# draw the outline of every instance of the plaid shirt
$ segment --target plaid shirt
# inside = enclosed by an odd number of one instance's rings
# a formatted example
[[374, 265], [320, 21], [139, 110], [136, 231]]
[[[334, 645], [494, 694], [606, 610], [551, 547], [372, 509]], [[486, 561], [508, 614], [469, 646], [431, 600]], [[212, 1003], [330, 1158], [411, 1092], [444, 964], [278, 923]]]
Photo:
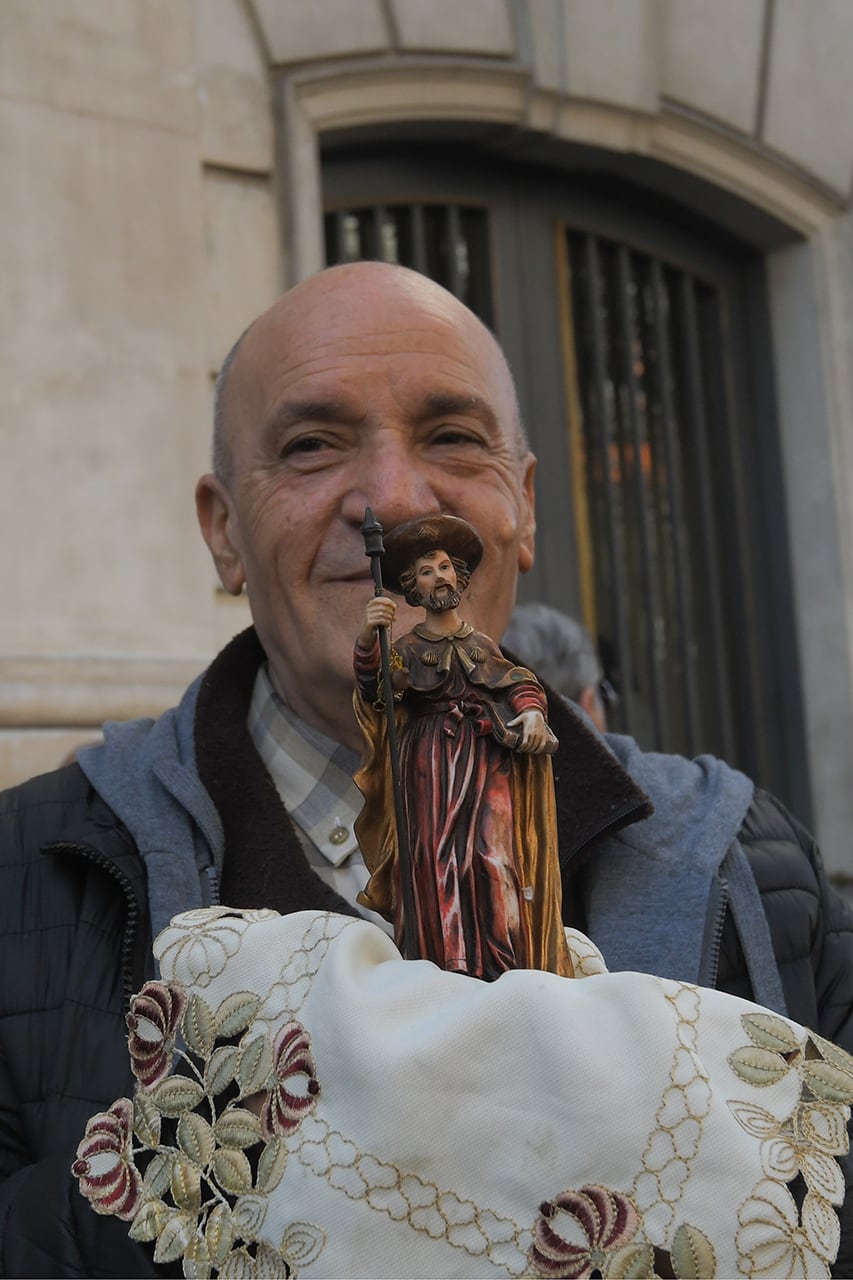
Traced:
[[248, 729], [254, 743], [275, 784], [284, 805], [298, 830], [308, 861], [317, 874], [366, 917], [392, 934], [392, 928], [383, 918], [359, 906], [355, 899], [369, 876], [353, 829], [364, 800], [351, 777], [359, 765], [359, 756], [298, 718], [275, 692], [265, 663], [258, 671], [249, 708]]

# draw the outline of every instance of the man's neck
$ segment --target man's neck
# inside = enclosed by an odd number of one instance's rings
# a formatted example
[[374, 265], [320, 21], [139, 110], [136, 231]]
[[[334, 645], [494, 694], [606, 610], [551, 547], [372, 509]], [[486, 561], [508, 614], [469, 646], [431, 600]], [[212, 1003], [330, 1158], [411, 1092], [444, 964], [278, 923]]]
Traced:
[[329, 738], [360, 753], [363, 745], [362, 736], [352, 709], [352, 687], [339, 686], [335, 683], [321, 681], [301, 688], [297, 683], [287, 687], [278, 677], [271, 663], [269, 672], [273, 687], [291, 711], [307, 724], [318, 730]]

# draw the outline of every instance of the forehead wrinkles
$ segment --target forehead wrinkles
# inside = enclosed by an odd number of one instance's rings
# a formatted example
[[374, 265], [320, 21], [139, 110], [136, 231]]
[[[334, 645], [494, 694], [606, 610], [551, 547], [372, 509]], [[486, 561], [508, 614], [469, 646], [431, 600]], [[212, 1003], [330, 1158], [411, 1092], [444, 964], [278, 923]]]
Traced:
[[325, 394], [334, 393], [336, 380], [347, 381], [355, 392], [359, 377], [378, 373], [385, 378], [393, 394], [407, 395], [416, 388], [405, 385], [419, 375], [418, 358], [434, 361], [434, 368], [422, 370], [434, 378], [437, 364], [448, 380], [491, 402], [508, 444], [517, 437], [518, 423], [514, 388], [505, 359], [493, 335], [470, 313], [463, 309], [456, 315], [452, 308], [410, 303], [410, 299], [371, 300], [354, 315], [344, 300], [329, 295], [301, 308], [298, 315], [293, 305], [278, 307], [259, 319], [247, 334], [232, 373], [233, 417], [244, 430], [265, 423], [274, 412], [277, 404], [296, 384], [316, 380]]

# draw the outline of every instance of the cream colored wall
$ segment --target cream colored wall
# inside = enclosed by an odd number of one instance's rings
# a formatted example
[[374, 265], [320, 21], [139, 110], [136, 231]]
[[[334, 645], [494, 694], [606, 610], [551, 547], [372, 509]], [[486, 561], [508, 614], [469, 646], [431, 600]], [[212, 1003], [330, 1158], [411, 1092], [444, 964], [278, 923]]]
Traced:
[[[851, 558], [851, 238], [848, 208], [853, 167], [853, 118], [848, 105], [853, 8], [842, 0], [500, 0], [64, 0], [5, 0], [0, 9], [0, 135], [4, 160], [4, 199], [0, 206], [0, 334], [6, 359], [0, 407], [6, 461], [0, 476], [7, 549], [0, 637], [0, 782], [52, 765], [73, 739], [104, 718], [167, 706], [225, 637], [243, 625], [246, 605], [221, 596], [194, 525], [191, 497], [195, 477], [206, 465], [211, 378], [230, 342], [285, 284], [322, 266], [319, 141], [326, 129], [399, 121], [463, 120], [500, 124], [659, 159], [724, 187], [779, 217], [804, 237], [802, 250], [769, 261], [775, 341], [785, 357], [783, 430], [791, 464], [809, 466], [809, 432], [827, 449], [821, 502], [791, 501], [796, 578], [807, 703], [828, 687], [808, 725], [819, 829], [831, 836], [833, 866], [853, 871], [853, 859], [836, 845], [853, 814], [826, 749], [846, 743], [853, 720], [853, 570]], [[809, 610], [831, 595], [841, 603], [830, 653]], [[801, 306], [811, 299], [818, 322], [803, 333]], [[822, 537], [837, 551], [815, 569]]]
[[5, 549], [0, 622], [0, 782], [11, 782], [57, 763], [75, 742], [90, 737], [105, 718], [155, 712], [171, 704], [225, 636], [245, 625], [246, 607], [216, 592], [213, 571], [194, 522], [194, 481], [207, 464], [212, 373], [239, 329], [278, 294], [284, 277], [272, 189], [273, 134], [264, 64], [254, 31], [238, 5], [205, 0], [201, 24], [191, 0], [7, 0], [0, 8], [0, 132], [5, 194], [0, 206], [0, 341], [5, 359], [0, 401], [4, 461], [0, 474]]

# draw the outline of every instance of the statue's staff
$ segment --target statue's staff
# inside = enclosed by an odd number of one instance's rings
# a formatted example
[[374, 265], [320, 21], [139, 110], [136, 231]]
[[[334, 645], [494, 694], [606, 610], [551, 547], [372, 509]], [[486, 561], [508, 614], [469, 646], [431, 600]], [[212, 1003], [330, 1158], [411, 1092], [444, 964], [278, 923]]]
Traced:
[[[416, 922], [408, 832], [404, 811], [391, 678], [390, 638], [388, 628], [383, 626], [378, 628], [380, 648], [381, 670], [394, 801], [398, 862], [400, 873], [404, 929], [403, 938], [405, 957], [410, 959], [417, 958], [416, 935]], [[361, 530], [364, 538], [365, 554], [370, 557], [375, 596], [384, 596], [380, 559], [384, 553], [383, 528], [376, 518], [372, 509], [367, 506]]]

